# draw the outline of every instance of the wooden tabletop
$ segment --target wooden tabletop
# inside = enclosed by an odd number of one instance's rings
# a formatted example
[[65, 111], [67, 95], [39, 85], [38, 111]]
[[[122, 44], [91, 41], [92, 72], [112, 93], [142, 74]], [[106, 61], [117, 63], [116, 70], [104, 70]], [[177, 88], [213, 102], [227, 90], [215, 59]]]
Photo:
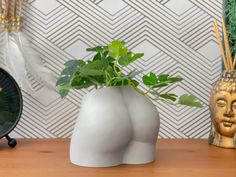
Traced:
[[157, 160], [153, 163], [142, 165], [122, 165], [117, 167], [107, 168], [86, 168], [77, 166], [70, 163], [69, 158], [69, 140], [64, 140], [59, 139], [55, 140], [18, 140], [17, 148], [11, 149], [7, 147], [5, 140], [0, 140], [0, 177], [142, 177], [188, 177], [236, 177], [236, 150], [224, 149], [208, 145], [206, 140], [158, 140], [157, 147]]

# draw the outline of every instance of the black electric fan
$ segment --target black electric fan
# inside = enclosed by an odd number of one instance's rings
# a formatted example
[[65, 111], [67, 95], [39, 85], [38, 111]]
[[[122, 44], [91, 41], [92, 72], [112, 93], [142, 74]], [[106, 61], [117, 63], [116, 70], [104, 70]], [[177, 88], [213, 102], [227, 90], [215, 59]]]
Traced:
[[4, 137], [8, 140], [8, 145], [11, 147], [15, 147], [17, 143], [15, 139], [10, 138], [9, 134], [16, 126], [21, 116], [23, 107], [23, 102], [22, 95], [20, 89], [18, 85], [12, 76], [4, 70], [0, 68], [0, 139]]

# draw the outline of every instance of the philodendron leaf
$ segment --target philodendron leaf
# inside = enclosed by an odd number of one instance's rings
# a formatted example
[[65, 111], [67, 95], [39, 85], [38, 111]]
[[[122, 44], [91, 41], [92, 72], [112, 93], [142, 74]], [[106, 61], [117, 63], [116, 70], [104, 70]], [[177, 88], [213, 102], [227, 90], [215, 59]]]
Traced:
[[80, 67], [83, 67], [86, 63], [82, 60], [69, 60], [71, 61], [67, 61], [64, 65], [66, 66], [64, 70], [61, 73], [60, 77], [57, 81], [56, 85], [60, 95], [61, 95], [62, 99], [63, 98], [68, 94], [69, 90], [71, 87], [71, 83], [77, 71], [79, 71]]
[[80, 74], [82, 77], [89, 76], [100, 76], [104, 74], [104, 69], [109, 65], [108, 61], [102, 60], [97, 60], [92, 62], [91, 62], [87, 64], [80, 68]]
[[62, 98], [63, 98], [68, 95], [69, 91], [69, 89], [61, 89], [60, 88], [59, 93], [61, 97]]
[[104, 74], [105, 73], [101, 70], [91, 69], [81, 69], [81, 73], [79, 74], [83, 77], [88, 76], [100, 76]]
[[134, 70], [132, 71], [126, 75], [122, 75], [121, 78], [124, 79], [128, 79], [132, 80], [133, 78], [141, 73], [142, 73], [142, 71], [138, 71]]
[[170, 79], [169, 77], [169, 82], [172, 83], [180, 82], [183, 81], [183, 78], [179, 77], [171, 77]]
[[162, 74], [157, 77], [157, 82], [154, 86], [153, 84], [153, 88], [159, 88], [169, 86], [171, 84], [182, 81], [183, 79], [180, 77], [172, 77], [167, 74]]
[[162, 74], [158, 76], [158, 81], [160, 82], [164, 82], [168, 83], [166, 82], [171, 83], [180, 82], [184, 79], [180, 77], [171, 77], [170, 75], [166, 74]]
[[118, 61], [121, 66], [126, 66], [140, 58], [144, 56], [144, 54], [143, 53], [133, 54], [130, 52], [125, 56], [120, 58], [119, 61]]
[[154, 75], [156, 74], [151, 72], [149, 76], [148, 75], [144, 75], [143, 78], [143, 83], [148, 86], [153, 86], [157, 84], [158, 80], [156, 75]]
[[78, 69], [79, 62], [76, 60], [72, 60], [65, 63], [66, 68], [62, 71], [60, 77], [57, 81], [56, 86], [63, 85], [65, 86], [66, 85], [70, 84], [71, 80]]
[[60, 77], [57, 81], [56, 86], [62, 85], [66, 85], [70, 83], [71, 79], [71, 76], [65, 75], [67, 76], [64, 76]]
[[100, 60], [102, 59], [102, 57], [100, 53], [98, 53], [93, 57], [93, 61]]
[[127, 55], [119, 58], [118, 63], [122, 66], [124, 66], [128, 65], [128, 61], [130, 60], [132, 56], [131, 55], [133, 54], [129, 53]]
[[173, 94], [169, 94], [167, 93], [165, 94], [160, 94], [159, 97], [173, 101], [176, 101], [177, 99], [177, 95]]
[[158, 88], [165, 87], [169, 85], [168, 82], [161, 82], [156, 84], [152, 87], [154, 88]]
[[80, 66], [80, 67], [86, 64], [85, 61], [81, 60], [71, 60], [67, 61], [64, 65], [67, 67], [69, 67]]
[[66, 67], [61, 73], [61, 77], [66, 76], [71, 76], [76, 72], [78, 68], [77, 69], [78, 65], [73, 65], [69, 67]]
[[160, 82], [164, 82], [168, 80], [169, 76], [168, 74], [162, 74], [158, 76], [159, 83]]
[[116, 41], [114, 41], [108, 45], [109, 53], [110, 56], [117, 60], [121, 57], [123, 57], [127, 55], [128, 51], [129, 50], [125, 47], [125, 43], [115, 40]]
[[86, 51], [95, 52], [100, 52], [98, 53], [104, 52], [108, 50], [108, 47], [106, 46], [96, 46], [98, 47], [91, 48], [87, 48]]
[[80, 77], [79, 75], [76, 75], [71, 84], [71, 86], [75, 89], [79, 89], [86, 88], [93, 85], [93, 84], [89, 79]]
[[139, 82], [135, 80], [131, 80], [131, 82], [132, 86], [137, 87], [138, 87], [139, 83]]
[[90, 48], [86, 49], [86, 51], [93, 52], [97, 52], [97, 54], [93, 57], [93, 61], [98, 60], [100, 60], [106, 57], [108, 53], [108, 47], [106, 46], [96, 46], [98, 47]]
[[192, 95], [185, 94], [183, 95], [179, 98], [179, 104], [193, 107], [201, 108], [204, 106], [197, 100], [196, 96]]
[[71, 60], [67, 61], [64, 65], [67, 67], [70, 67], [74, 65], [78, 65], [78, 60]]

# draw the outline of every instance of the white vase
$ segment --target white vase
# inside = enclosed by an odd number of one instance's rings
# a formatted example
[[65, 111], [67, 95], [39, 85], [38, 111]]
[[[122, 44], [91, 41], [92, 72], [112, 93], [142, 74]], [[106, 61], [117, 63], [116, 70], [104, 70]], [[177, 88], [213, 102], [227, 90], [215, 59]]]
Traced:
[[138, 93], [131, 87], [111, 87], [92, 91], [84, 97], [79, 115], [73, 133], [70, 146], [70, 159], [73, 164], [89, 167], [108, 167], [123, 164], [142, 164], [151, 162], [155, 160], [155, 149], [160, 123], [159, 115], [153, 103], [147, 98]]

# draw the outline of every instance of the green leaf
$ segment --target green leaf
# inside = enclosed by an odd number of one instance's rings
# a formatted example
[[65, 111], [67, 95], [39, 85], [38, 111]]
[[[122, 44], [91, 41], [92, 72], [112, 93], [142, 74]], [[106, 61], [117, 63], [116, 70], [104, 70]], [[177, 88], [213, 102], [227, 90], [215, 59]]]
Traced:
[[118, 61], [121, 66], [126, 66], [140, 58], [144, 56], [144, 54], [142, 53], [134, 54], [133, 55], [130, 51], [127, 55], [120, 58], [119, 61]]
[[88, 76], [100, 76], [104, 74], [104, 71], [103, 70], [89, 69], [83, 68], [85, 69], [81, 69], [81, 73], [79, 74], [83, 77]]
[[105, 69], [104, 67], [108, 66], [108, 61], [106, 62], [103, 60], [98, 60], [91, 62], [87, 64], [80, 68], [80, 74], [82, 77], [87, 76], [100, 76], [104, 74], [104, 69]]
[[112, 66], [111, 68], [110, 64], [106, 69], [105, 72], [109, 74], [110, 77], [116, 77], [116, 74], [113, 68]]
[[99, 66], [103, 69], [105, 69], [109, 66], [109, 62], [106, 58], [102, 58], [101, 61], [100, 65], [102, 66]]
[[83, 67], [86, 63], [86, 62], [82, 60], [78, 60], [77, 63], [78, 61], [78, 66], [81, 67]]
[[154, 85], [153, 88], [157, 88], [169, 86], [171, 84], [182, 81], [183, 79], [179, 77], [172, 77], [167, 74], [162, 74], [158, 76], [157, 79], [158, 80], [157, 84]]
[[70, 83], [71, 79], [71, 76], [65, 75], [67, 76], [60, 77], [57, 81], [56, 86], [62, 85], [66, 85]]
[[100, 60], [106, 57], [107, 57], [107, 55], [109, 51], [108, 52], [108, 47], [106, 46], [97, 46], [97, 47], [85, 49], [88, 51], [92, 52], [96, 52], [98, 53], [94, 56], [92, 61]]
[[66, 68], [62, 71], [60, 76], [56, 83], [57, 89], [62, 98], [63, 98], [68, 94], [69, 90], [71, 87], [71, 82], [72, 82], [74, 77], [77, 72], [79, 72], [80, 67], [84, 66], [86, 63], [82, 60], [70, 60], [65, 63]]
[[159, 83], [160, 82], [164, 82], [168, 80], [169, 76], [168, 74], [162, 74], [158, 76]]
[[127, 55], [128, 51], [129, 50], [125, 47], [125, 43], [123, 42], [122, 42], [115, 40], [116, 41], [112, 41], [108, 46], [109, 52], [109, 56], [110, 56], [117, 60], [121, 57], [123, 57]]
[[97, 46], [99, 47], [91, 48], [87, 49], [87, 51], [93, 51], [98, 53], [94, 56], [92, 61], [99, 60], [100, 60], [107, 57], [109, 50], [108, 52], [108, 47], [106, 46]]
[[139, 82], [135, 80], [131, 80], [132, 85], [136, 87], [138, 87], [139, 83]]
[[97, 86], [102, 85], [104, 82], [104, 78], [102, 77], [97, 76], [99, 77], [86, 77], [86, 79], [87, 79], [92, 83]]
[[102, 57], [100, 53], [98, 53], [94, 56], [93, 61], [100, 60], [102, 59]]
[[125, 56], [121, 57], [120, 58], [118, 61], [121, 66], [125, 66], [128, 65], [129, 61], [129, 59], [130, 61], [132, 56], [131, 55], [133, 54], [129, 53]]
[[138, 54], [134, 54], [129, 62], [130, 63], [131, 63], [137, 60], [138, 59], [143, 57], [144, 55], [144, 53], [136, 53]]
[[158, 83], [153, 86], [153, 88], [159, 88], [169, 86], [169, 84], [164, 82], [162, 83]]
[[86, 64], [83, 60], [71, 60], [67, 61], [64, 65], [67, 67], [69, 67], [80, 66], [80, 67]]
[[144, 75], [143, 78], [143, 82], [145, 85], [152, 86], [156, 85], [158, 80], [156, 75], [155, 74], [151, 72], [149, 76], [148, 75]]
[[162, 74], [158, 76], [159, 83], [160, 82], [165, 82], [172, 83], [179, 82], [183, 80], [181, 77], [171, 77], [170, 75], [166, 74]]
[[110, 64], [114, 64], [112, 63], [116, 60], [110, 56], [107, 56], [106, 58]]
[[106, 46], [96, 46], [98, 47], [91, 48], [87, 48], [86, 51], [93, 52], [103, 53], [103, 52], [108, 50], [108, 47]]
[[169, 82], [172, 83], [180, 82], [184, 79], [180, 77], [171, 77], [170, 79], [169, 77]]
[[120, 78], [125, 79], [131, 79], [135, 77], [136, 76], [142, 72], [140, 71], [132, 70], [134, 71], [132, 71], [126, 75], [122, 75], [122, 77]]
[[186, 94], [182, 95], [179, 99], [179, 104], [193, 107], [202, 108], [203, 106], [197, 99], [194, 95], [191, 95]]
[[169, 94], [167, 93], [165, 94], [160, 94], [159, 97], [173, 101], [176, 101], [177, 99], [177, 95], [173, 94]]
[[76, 76], [73, 80], [71, 84], [71, 85], [74, 89], [78, 89], [87, 88], [93, 85], [94, 85], [89, 79], [80, 77], [81, 76]]
[[68, 95], [69, 91], [69, 89], [63, 89], [59, 90], [59, 93], [62, 99], [66, 96]]
[[64, 65], [67, 67], [70, 67], [76, 65], [77, 67], [78, 63], [78, 60], [71, 60], [67, 61]]

